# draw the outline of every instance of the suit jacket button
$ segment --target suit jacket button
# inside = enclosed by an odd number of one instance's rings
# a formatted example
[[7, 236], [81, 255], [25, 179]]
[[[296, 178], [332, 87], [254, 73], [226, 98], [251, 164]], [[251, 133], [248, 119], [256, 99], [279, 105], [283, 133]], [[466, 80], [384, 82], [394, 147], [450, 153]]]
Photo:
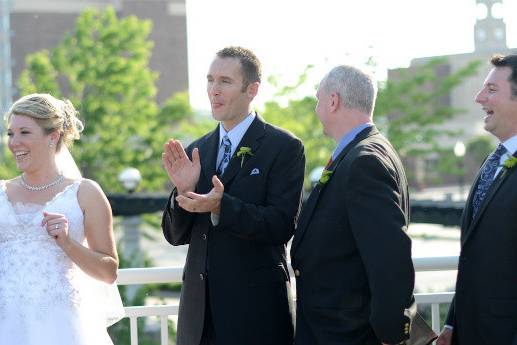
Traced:
[[202, 234], [202, 239], [206, 241], [207, 239], [207, 235], [206, 234]]
[[200, 273], [199, 276], [201, 281], [202, 280], [203, 282], [204, 278], [204, 274]]
[[296, 270], [295, 268], [294, 273], [296, 277], [300, 277], [300, 272], [297, 268]]

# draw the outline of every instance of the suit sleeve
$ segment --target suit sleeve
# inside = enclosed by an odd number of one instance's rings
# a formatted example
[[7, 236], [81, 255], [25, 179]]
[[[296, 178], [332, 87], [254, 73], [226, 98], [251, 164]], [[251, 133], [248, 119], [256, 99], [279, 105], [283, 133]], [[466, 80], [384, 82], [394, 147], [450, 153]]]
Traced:
[[165, 239], [171, 244], [176, 246], [178, 245], [189, 244], [194, 220], [194, 215], [178, 206], [175, 200], [177, 193], [177, 191], [175, 187], [170, 196], [162, 217], [162, 228]]
[[402, 196], [399, 185], [397, 175], [393, 168], [387, 166], [380, 158], [373, 155], [361, 155], [353, 162], [350, 171], [346, 194], [347, 210], [351, 228], [367, 275], [371, 294], [371, 310], [370, 323], [379, 339], [387, 343], [398, 343], [409, 337], [404, 332], [405, 326], [410, 320], [404, 314], [404, 310], [410, 305], [414, 287], [414, 270], [411, 255], [411, 241], [405, 232], [407, 225]]
[[273, 245], [278, 245], [287, 243], [294, 233], [295, 221], [299, 208], [304, 176], [305, 158], [303, 146], [297, 138], [290, 138], [278, 144], [280, 151], [273, 163], [266, 185], [267, 190], [264, 203], [260, 204], [247, 203], [225, 192], [221, 201], [220, 222], [215, 228], [219, 231], [227, 231], [241, 238]]

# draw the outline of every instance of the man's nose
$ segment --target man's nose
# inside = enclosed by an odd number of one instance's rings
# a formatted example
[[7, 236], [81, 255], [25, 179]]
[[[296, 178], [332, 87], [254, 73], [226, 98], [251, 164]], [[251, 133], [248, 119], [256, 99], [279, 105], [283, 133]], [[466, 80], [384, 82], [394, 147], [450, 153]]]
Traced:
[[217, 83], [210, 83], [208, 87], [208, 91], [210, 95], [218, 95], [220, 93], [220, 89]]
[[480, 90], [476, 95], [474, 101], [477, 103], [482, 104], [486, 99], [485, 93], [484, 90]]

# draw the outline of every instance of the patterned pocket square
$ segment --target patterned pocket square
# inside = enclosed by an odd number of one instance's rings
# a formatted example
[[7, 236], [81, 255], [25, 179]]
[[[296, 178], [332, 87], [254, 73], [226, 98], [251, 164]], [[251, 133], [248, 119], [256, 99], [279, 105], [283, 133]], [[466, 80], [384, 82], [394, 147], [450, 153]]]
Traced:
[[250, 176], [252, 175], [256, 175], [260, 174], [260, 172], [258, 168], [255, 168], [251, 171]]

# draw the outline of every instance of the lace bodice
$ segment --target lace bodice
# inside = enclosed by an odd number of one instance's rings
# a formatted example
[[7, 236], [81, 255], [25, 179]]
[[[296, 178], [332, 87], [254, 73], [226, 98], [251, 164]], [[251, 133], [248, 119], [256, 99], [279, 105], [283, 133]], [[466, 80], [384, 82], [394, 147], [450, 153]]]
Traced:
[[69, 222], [69, 232], [71, 237], [78, 242], [83, 242], [84, 237], [83, 214], [77, 199], [77, 191], [81, 181], [77, 181], [69, 185], [61, 192], [57, 194], [54, 198], [43, 205], [33, 204], [25, 204], [20, 202], [12, 204], [8, 199], [6, 192], [5, 181], [0, 181], [0, 223], [0, 243], [12, 241], [34, 241], [55, 242], [41, 225], [43, 217], [43, 211], [55, 213], [61, 213], [65, 215]]
[[[74, 281], [77, 277], [77, 267], [56, 243], [41, 224], [43, 217], [43, 211], [64, 214], [69, 221], [69, 236], [81, 244], [84, 240], [84, 234], [83, 215], [77, 199], [77, 192], [81, 181], [75, 182], [67, 187], [50, 201], [43, 205], [17, 203], [13, 205], [8, 199], [4, 180], [0, 182], [0, 282], [0, 311], [10, 305], [25, 305], [29, 308], [18, 308], [20, 314], [30, 313], [30, 315], [18, 315], [26, 317], [39, 317], [44, 316], [48, 309], [58, 304], [65, 305], [79, 304], [81, 299]], [[14, 316], [0, 313], [0, 318]]]

